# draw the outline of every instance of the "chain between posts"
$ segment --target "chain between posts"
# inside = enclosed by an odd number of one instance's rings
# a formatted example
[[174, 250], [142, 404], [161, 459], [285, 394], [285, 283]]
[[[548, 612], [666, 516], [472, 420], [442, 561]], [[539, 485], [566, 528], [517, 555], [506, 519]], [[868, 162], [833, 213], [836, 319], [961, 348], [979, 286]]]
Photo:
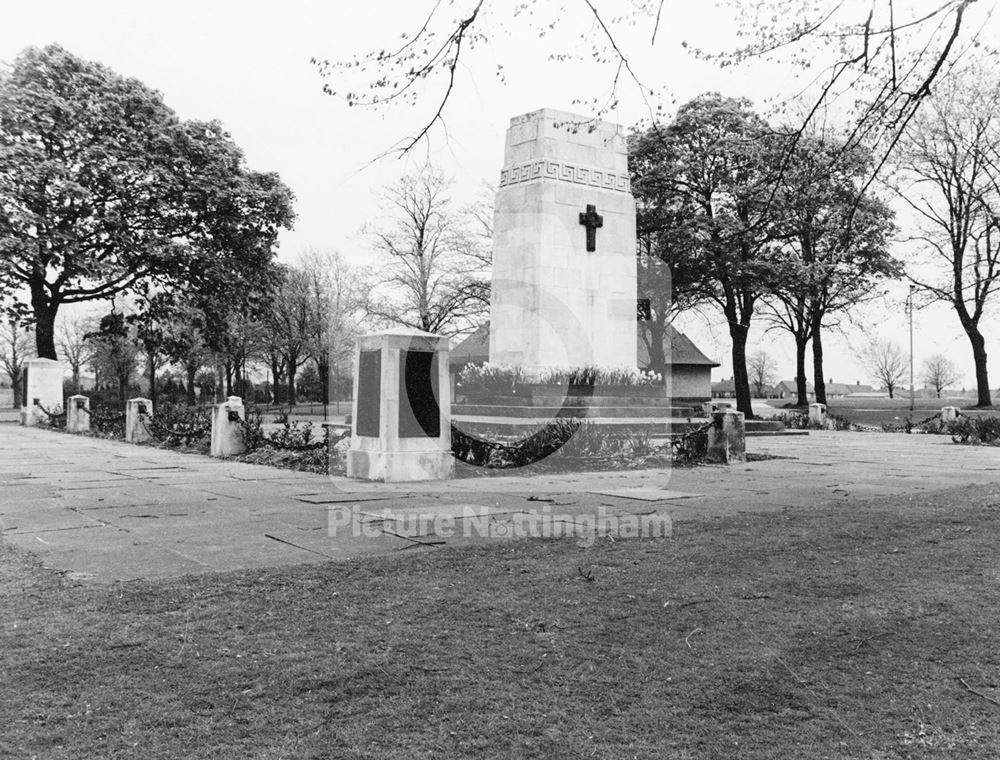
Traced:
[[934, 420], [942, 417], [942, 412], [938, 412], [935, 414], [930, 416], [925, 419], [918, 422], [912, 423], [910, 425], [911, 428], [916, 427], [920, 427]]
[[84, 407], [80, 410], [87, 413], [92, 421], [101, 424], [109, 424], [123, 422], [127, 418], [124, 412], [108, 414], [100, 414], [88, 408]]
[[317, 441], [313, 443], [303, 444], [291, 444], [280, 442], [269, 436], [263, 434], [259, 429], [249, 424], [246, 419], [241, 417], [239, 421], [245, 436], [249, 436], [250, 440], [249, 444], [251, 448], [256, 448], [262, 444], [264, 444], [276, 449], [292, 451], [312, 451], [321, 449], [328, 446], [328, 442], [324, 440]]
[[170, 427], [156, 418], [155, 414], [142, 413], [138, 415], [149, 432], [162, 438], [182, 438], [189, 442], [193, 439], [201, 438], [210, 432], [211, 424], [197, 425], [193, 424], [182, 426], [179, 422]]
[[67, 416], [67, 411], [57, 412], [59, 413], [53, 413], [49, 411], [43, 406], [40, 403], [35, 405], [50, 419], [56, 420], [64, 418]]
[[710, 429], [715, 426], [715, 421], [710, 421], [688, 431], [681, 435], [671, 437], [671, 446], [676, 450], [681, 449], [689, 439], [707, 432]]

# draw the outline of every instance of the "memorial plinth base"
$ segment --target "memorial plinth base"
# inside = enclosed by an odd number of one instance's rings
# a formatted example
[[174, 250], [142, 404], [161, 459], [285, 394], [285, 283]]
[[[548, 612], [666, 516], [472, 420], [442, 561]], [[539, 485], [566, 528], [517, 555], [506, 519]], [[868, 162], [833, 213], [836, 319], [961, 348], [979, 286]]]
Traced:
[[347, 461], [346, 465], [348, 477], [381, 482], [402, 482], [452, 479], [455, 472], [455, 461], [450, 451], [387, 451], [352, 449], [347, 451]]

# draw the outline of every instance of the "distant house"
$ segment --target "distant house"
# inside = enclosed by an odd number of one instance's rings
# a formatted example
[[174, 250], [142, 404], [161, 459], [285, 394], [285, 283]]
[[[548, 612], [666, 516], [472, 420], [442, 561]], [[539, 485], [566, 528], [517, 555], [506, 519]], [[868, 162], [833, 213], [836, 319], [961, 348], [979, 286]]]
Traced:
[[869, 385], [862, 385], [859, 380], [854, 385], [843, 383], [835, 383], [832, 379], [826, 383], [825, 387], [827, 398], [834, 398], [845, 397], [855, 393], [868, 394], [873, 393], [874, 389]]
[[[704, 355], [689, 338], [671, 326], [667, 326], [664, 342], [664, 352], [671, 362], [668, 392], [671, 398], [682, 400], [704, 400], [712, 397], [710, 370], [720, 365]], [[487, 363], [489, 358], [489, 325], [484, 325], [457, 344], [450, 352], [450, 370], [453, 382], [460, 371], [469, 364], [477, 365]], [[637, 367], [642, 370], [649, 370], [649, 358], [647, 349], [640, 338], [638, 344]]]
[[735, 387], [734, 378], [729, 379], [716, 382], [711, 384], [711, 398], [735, 398]]
[[[769, 398], [784, 399], [797, 399], [798, 395], [796, 383], [794, 380], [790, 381], [785, 380], [780, 382], [773, 386], [769, 394]], [[806, 387], [808, 400], [815, 400], [815, 395], [814, 385], [807, 382]]]

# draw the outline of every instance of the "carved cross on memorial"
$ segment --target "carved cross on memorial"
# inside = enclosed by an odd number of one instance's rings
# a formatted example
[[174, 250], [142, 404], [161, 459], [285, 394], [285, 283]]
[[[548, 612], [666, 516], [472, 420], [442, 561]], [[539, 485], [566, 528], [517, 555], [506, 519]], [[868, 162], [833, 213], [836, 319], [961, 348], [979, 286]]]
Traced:
[[586, 208], [586, 213], [579, 213], [579, 224], [586, 226], [586, 252], [592, 252], [596, 251], [596, 229], [603, 227], [603, 216], [597, 214], [595, 205], [588, 204]]

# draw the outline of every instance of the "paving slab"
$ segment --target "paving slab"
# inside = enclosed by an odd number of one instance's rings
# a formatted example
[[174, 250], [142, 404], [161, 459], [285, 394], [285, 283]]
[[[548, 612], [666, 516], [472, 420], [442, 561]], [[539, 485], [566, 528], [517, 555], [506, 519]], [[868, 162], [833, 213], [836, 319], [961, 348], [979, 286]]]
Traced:
[[0, 534], [4, 540], [37, 554], [47, 566], [97, 582], [159, 577], [433, 550], [480, 541], [511, 540], [522, 535], [513, 529], [526, 515], [537, 525], [592, 525], [595, 516], [662, 514], [673, 521], [751, 511], [764, 513], [788, 509], [843, 505], [874, 496], [923, 493], [978, 483], [1000, 482], [1000, 450], [989, 447], [960, 447], [936, 436], [818, 432], [802, 437], [748, 438], [748, 452], [768, 458], [738, 464], [607, 472], [466, 477], [444, 482], [386, 485], [271, 468], [3, 423], [0, 429]]

